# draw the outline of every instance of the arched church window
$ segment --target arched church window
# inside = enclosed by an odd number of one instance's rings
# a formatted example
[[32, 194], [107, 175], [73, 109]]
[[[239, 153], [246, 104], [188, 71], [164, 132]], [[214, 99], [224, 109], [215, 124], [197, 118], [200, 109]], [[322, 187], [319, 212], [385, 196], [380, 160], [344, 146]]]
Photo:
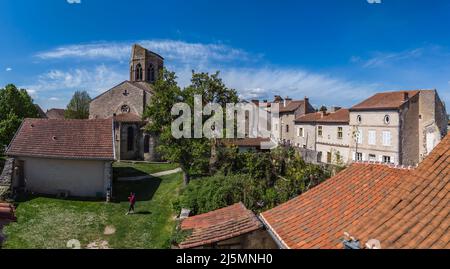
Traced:
[[144, 140], [144, 153], [149, 153], [150, 147], [150, 137], [149, 135], [145, 135]]
[[153, 65], [150, 65], [150, 68], [148, 70], [148, 77], [150, 82], [154, 82], [155, 80], [155, 70]]
[[137, 64], [136, 69], [136, 81], [138, 81], [142, 80], [143, 74], [143, 72], [141, 64]]
[[123, 105], [121, 108], [121, 112], [124, 113], [129, 113], [130, 111], [130, 107], [127, 105]]
[[127, 130], [127, 150], [129, 151], [133, 151], [134, 149], [134, 129], [131, 125]]

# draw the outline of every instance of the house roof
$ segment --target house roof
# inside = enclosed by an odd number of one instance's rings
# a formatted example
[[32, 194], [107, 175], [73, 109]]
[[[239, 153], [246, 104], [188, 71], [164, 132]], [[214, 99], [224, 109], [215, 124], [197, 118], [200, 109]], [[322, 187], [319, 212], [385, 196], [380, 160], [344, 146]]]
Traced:
[[38, 112], [39, 118], [47, 118], [47, 115], [46, 114], [38, 104], [35, 104], [35, 106]]
[[262, 228], [262, 224], [252, 211], [248, 210], [242, 203], [237, 203], [237, 204], [196, 216], [190, 217], [182, 221], [181, 226], [181, 230], [192, 230], [192, 233], [178, 246], [183, 249], [188, 248], [193, 248], [218, 242], [239, 236]]
[[423, 162], [414, 170], [401, 180], [401, 185], [389, 194], [372, 213], [358, 222], [348, 232], [362, 242], [372, 239], [380, 240], [381, 248], [408, 248], [417, 249], [450, 248], [450, 133], [441, 142]]
[[119, 114], [114, 117], [111, 117], [111, 119], [114, 118], [114, 121], [119, 122], [143, 122], [143, 118], [138, 115], [133, 113], [121, 113], [123, 114]]
[[325, 113], [322, 117], [322, 112], [311, 113], [303, 115], [298, 116], [295, 121], [297, 123], [349, 123], [349, 109], [340, 109], [335, 112], [329, 113]]
[[341, 238], [346, 231], [366, 216], [371, 214], [376, 206], [392, 191], [399, 187], [404, 177], [411, 172], [406, 169], [402, 169], [380, 164], [355, 163], [335, 176], [314, 188], [291, 200], [261, 214], [261, 218], [276, 237], [287, 248], [299, 249], [304, 248], [342, 248]]
[[2, 221], [14, 221], [16, 220], [14, 207], [11, 204], [7, 203], [1, 203], [0, 201], [0, 225]]
[[49, 110], [47, 110], [46, 115], [48, 119], [63, 119], [65, 118], [64, 113], [65, 115], [65, 109], [61, 109], [53, 108]]
[[248, 147], [260, 147], [262, 143], [271, 141], [270, 138], [245, 138], [241, 139], [223, 139], [222, 142], [227, 145], [243, 146], [243, 147], [247, 146]]
[[111, 119], [80, 120], [33, 119], [25, 119], [16, 134], [8, 148], [6, 154], [10, 156], [38, 157], [51, 158], [80, 159], [114, 160], [113, 135], [113, 124]]
[[279, 113], [284, 113], [293, 112], [296, 110], [305, 103], [304, 100], [295, 100], [291, 101], [287, 101], [287, 103], [285, 107], [282, 101], [281, 103], [280, 101], [279, 106]]
[[[408, 102], [410, 98], [414, 97], [416, 95], [422, 91], [430, 91], [428, 90], [411, 90], [407, 91], [402, 91], [386, 92], [378, 93], [374, 95], [360, 103], [354, 106], [350, 109], [351, 111], [368, 110], [378, 110], [387, 109], [391, 110], [398, 109], [404, 104]], [[405, 94], [408, 94], [408, 98], [405, 100]]]

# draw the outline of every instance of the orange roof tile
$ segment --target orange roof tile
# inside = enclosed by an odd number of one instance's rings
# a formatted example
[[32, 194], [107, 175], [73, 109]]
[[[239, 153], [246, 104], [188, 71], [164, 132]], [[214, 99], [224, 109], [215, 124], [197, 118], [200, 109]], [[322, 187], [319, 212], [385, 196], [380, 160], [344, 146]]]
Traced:
[[21, 156], [51, 158], [80, 159], [114, 160], [113, 135], [113, 128], [112, 120], [105, 119], [87, 120], [68, 120], [46, 119], [25, 119], [16, 134], [8, 148], [6, 154], [9, 156]]
[[349, 109], [339, 109], [338, 111], [330, 113], [325, 113], [322, 117], [322, 112], [319, 112], [302, 115], [298, 117], [295, 121], [297, 123], [349, 123]]
[[313, 189], [291, 200], [261, 214], [262, 219], [283, 245], [287, 248], [342, 248], [341, 238], [344, 232], [367, 215], [371, 214], [376, 206], [392, 191], [399, 187], [403, 178], [411, 172], [406, 169], [402, 169], [380, 164], [362, 164], [358, 163], [351, 166]]
[[[402, 91], [386, 92], [378, 93], [374, 95], [360, 103], [354, 106], [350, 109], [351, 111], [366, 110], [392, 109], [399, 109], [401, 106], [409, 101], [409, 99], [413, 97], [422, 91], [427, 91], [425, 90], [412, 90], [410, 91]], [[405, 94], [409, 97], [405, 100]]]
[[3, 222], [11, 221], [15, 221], [16, 220], [14, 207], [11, 204], [7, 203], [0, 203], [0, 224]]
[[379, 240], [382, 248], [417, 248], [421, 249], [436, 248], [450, 248], [450, 133], [441, 142], [423, 162], [419, 164], [418, 168], [402, 179], [402, 184], [395, 191], [390, 193], [374, 211], [349, 230], [351, 234], [359, 239], [364, 243], [371, 239]]
[[181, 230], [192, 230], [192, 234], [178, 246], [183, 249], [188, 248], [193, 248], [218, 242], [242, 235], [262, 228], [262, 224], [252, 211], [248, 210], [242, 203], [238, 203], [231, 206], [188, 218], [182, 221], [181, 226]]

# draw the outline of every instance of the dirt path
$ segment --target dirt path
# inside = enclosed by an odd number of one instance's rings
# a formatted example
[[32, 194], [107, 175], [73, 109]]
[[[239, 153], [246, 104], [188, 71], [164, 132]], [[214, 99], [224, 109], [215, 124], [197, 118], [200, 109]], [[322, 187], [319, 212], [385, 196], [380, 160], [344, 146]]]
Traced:
[[174, 174], [181, 172], [181, 168], [177, 168], [172, 170], [164, 171], [148, 175], [144, 176], [128, 177], [122, 177], [118, 178], [118, 181], [137, 181], [158, 177]]

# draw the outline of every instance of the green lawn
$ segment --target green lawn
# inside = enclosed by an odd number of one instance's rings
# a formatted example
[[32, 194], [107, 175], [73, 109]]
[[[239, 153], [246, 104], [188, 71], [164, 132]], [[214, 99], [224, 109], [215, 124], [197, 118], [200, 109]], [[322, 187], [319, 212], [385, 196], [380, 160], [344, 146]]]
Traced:
[[[121, 182], [115, 184], [116, 198], [122, 202], [112, 203], [60, 200], [51, 198], [35, 197], [19, 203], [17, 210], [18, 221], [5, 227], [4, 232], [7, 236], [7, 240], [4, 244], [3, 248], [65, 248], [68, 240], [73, 239], [79, 240], [83, 248], [93, 241], [107, 241], [110, 248], [170, 248], [170, 238], [173, 230], [175, 213], [172, 208], [172, 202], [177, 197], [179, 189], [182, 185], [182, 175], [178, 174], [170, 175], [138, 182]], [[128, 208], [126, 198], [129, 191], [134, 191], [137, 195], [136, 214], [127, 216], [125, 214]], [[167, 170], [150, 165], [138, 164], [130, 167], [144, 173], [150, 171]], [[104, 235], [105, 226], [111, 226], [115, 228], [115, 233], [111, 235]]]
[[139, 176], [147, 174], [151, 174], [174, 169], [179, 168], [178, 164], [168, 163], [149, 164], [143, 163], [135, 163], [135, 164], [124, 162], [117, 162], [113, 164], [114, 170], [114, 178], [123, 177], [128, 177]]

